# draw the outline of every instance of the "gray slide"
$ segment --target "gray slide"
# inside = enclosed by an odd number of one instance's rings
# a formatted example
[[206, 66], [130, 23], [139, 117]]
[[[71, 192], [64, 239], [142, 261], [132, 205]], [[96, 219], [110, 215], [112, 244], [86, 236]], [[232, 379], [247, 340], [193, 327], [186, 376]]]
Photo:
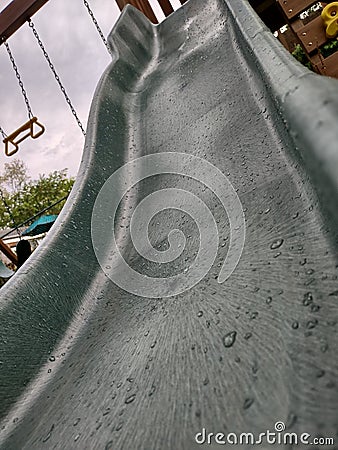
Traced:
[[0, 444], [2, 450], [105, 450], [185, 450], [235, 445], [239, 448], [338, 449], [338, 360], [337, 205], [338, 179], [338, 81], [316, 75], [299, 65], [268, 31], [245, 0], [191, 0], [158, 26], [154, 26], [136, 9], [127, 6], [108, 39], [115, 57], [101, 78], [92, 103], [82, 164], [73, 191], [51, 232], [34, 254], [0, 291], [0, 412], [2, 417]]

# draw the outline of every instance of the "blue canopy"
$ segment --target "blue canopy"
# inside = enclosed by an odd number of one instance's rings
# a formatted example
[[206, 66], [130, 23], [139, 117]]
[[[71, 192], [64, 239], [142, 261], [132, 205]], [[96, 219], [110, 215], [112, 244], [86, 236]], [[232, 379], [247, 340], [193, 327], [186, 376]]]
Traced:
[[43, 215], [32, 223], [22, 234], [24, 236], [33, 236], [41, 234], [47, 232], [51, 227], [57, 218], [59, 216], [55, 215]]

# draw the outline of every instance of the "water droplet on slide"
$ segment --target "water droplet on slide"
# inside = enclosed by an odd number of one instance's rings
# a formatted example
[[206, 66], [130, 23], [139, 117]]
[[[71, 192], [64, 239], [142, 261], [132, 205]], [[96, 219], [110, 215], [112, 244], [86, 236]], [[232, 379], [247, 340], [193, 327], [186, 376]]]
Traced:
[[223, 338], [223, 343], [226, 348], [228, 348], [232, 346], [235, 342], [237, 334], [237, 332], [235, 331], [234, 331], [227, 333]]
[[277, 239], [271, 243], [270, 248], [274, 250], [275, 249], [277, 249], [283, 245], [284, 241], [283, 239]]
[[136, 394], [134, 394], [130, 395], [130, 396], [126, 398], [125, 403], [125, 404], [129, 404], [133, 402], [135, 400], [136, 396]]

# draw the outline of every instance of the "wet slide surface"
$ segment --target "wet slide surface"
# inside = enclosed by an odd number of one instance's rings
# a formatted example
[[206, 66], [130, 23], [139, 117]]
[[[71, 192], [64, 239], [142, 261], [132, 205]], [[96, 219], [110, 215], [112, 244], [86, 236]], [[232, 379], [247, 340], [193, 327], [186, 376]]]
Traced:
[[[109, 37], [115, 56], [100, 82], [93, 101], [82, 164], [73, 193], [53, 229], [36, 253], [1, 290], [0, 382], [1, 448], [5, 450], [30, 449], [95, 449], [184, 450], [202, 447], [194, 437], [204, 429], [211, 433], [258, 433], [275, 429], [275, 422], [283, 422], [290, 432], [310, 434], [309, 443], [317, 436], [337, 438], [337, 380], [338, 310], [336, 213], [337, 175], [337, 82], [312, 75], [292, 60], [262, 25], [245, 2], [192, 0], [155, 28], [137, 11], [129, 6]], [[127, 169], [120, 177], [109, 178], [128, 162]], [[140, 284], [135, 271], [145, 275]], [[213, 439], [207, 448], [219, 448]], [[302, 443], [298, 448], [317, 448]], [[243, 443], [236, 448], [254, 448]], [[198, 256], [198, 268], [191, 270]]]

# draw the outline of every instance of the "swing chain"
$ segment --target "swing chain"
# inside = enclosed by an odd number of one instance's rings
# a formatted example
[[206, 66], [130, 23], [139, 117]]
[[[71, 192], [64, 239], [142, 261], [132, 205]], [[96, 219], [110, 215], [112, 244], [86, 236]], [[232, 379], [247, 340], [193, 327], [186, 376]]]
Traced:
[[5, 139], [6, 139], [7, 136], [2, 127], [0, 125], [0, 132], [4, 140]]
[[83, 135], [85, 136], [86, 134], [82, 124], [73, 106], [69, 97], [53, 64], [51, 61], [49, 56], [41, 40], [35, 27], [33, 22], [29, 19], [29, 27], [31, 28], [34, 35], [41, 49], [58, 84], [66, 100], [66, 101], [70, 108], [72, 113], [76, 120], [78, 125], [81, 130]]
[[94, 24], [101, 38], [101, 39], [105, 46], [109, 54], [112, 55], [112, 52], [108, 44], [100, 27], [95, 17], [93, 12], [90, 7], [89, 3], [85, 0], [83, 0], [83, 2]]
[[18, 80], [19, 85], [27, 108], [28, 114], [29, 119], [33, 118], [33, 114], [32, 111], [27, 95], [26, 91], [25, 91], [23, 83], [18, 69], [8, 43], [4, 41], [4, 44], [6, 48], [8, 54], [17, 78]]

